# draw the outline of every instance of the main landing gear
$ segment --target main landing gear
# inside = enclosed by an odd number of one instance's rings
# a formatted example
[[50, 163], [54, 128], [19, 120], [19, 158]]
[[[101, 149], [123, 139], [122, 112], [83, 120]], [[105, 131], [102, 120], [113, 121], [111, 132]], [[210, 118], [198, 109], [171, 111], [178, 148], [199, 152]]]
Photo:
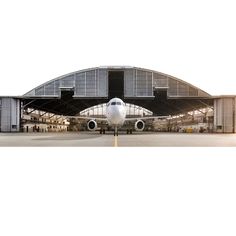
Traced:
[[100, 128], [102, 129], [100, 129], [100, 134], [105, 134], [105, 129]]
[[132, 129], [127, 129], [127, 134], [132, 134]]

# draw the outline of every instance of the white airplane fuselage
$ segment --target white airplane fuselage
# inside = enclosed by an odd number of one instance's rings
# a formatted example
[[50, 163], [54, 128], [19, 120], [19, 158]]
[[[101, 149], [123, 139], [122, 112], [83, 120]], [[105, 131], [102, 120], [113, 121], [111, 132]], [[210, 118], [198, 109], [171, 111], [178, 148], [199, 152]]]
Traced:
[[125, 104], [121, 99], [117, 98], [112, 98], [107, 104], [106, 115], [108, 123], [109, 126], [118, 127], [122, 126], [124, 124], [126, 116], [126, 108]]
[[[126, 106], [124, 102], [119, 98], [113, 98], [107, 103], [106, 108], [106, 118], [98, 118], [97, 120], [108, 123], [108, 126], [110, 126], [115, 129], [114, 130], [114, 135], [118, 135], [118, 128], [119, 128], [124, 125], [125, 121], [128, 121], [127, 134], [132, 134], [132, 128], [130, 128], [130, 122], [135, 122], [134, 125], [134, 130], [137, 131], [143, 131], [145, 127], [145, 120], [157, 118], [161, 118], [159, 117], [153, 117], [155, 116], [150, 117], [130, 118], [126, 118]], [[97, 130], [97, 125], [96, 118], [89, 117], [91, 119], [87, 122], [87, 126], [88, 130], [92, 131]], [[101, 133], [105, 134], [104, 124], [101, 124], [100, 133]]]

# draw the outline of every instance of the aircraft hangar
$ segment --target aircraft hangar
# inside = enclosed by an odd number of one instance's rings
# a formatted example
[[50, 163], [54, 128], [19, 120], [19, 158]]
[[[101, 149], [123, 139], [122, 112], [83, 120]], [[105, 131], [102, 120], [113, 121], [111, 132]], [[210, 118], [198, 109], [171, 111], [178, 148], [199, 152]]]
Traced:
[[[181, 114], [185, 114], [191, 111], [195, 111], [210, 107], [213, 111], [212, 128], [212, 132], [227, 133], [236, 133], [235, 111], [236, 107], [236, 96], [212, 96], [199, 88], [180, 79], [173, 76], [152, 70], [141, 68], [125, 66], [105, 66], [76, 71], [51, 80], [34, 88], [30, 91], [21, 96], [16, 96], [10, 97], [4, 96], [0, 97], [0, 132], [18, 132], [22, 131], [24, 122], [23, 116], [31, 114], [35, 111], [40, 111], [36, 119], [39, 123], [38, 117], [42, 118], [40, 122], [43, 123], [52, 122], [52, 118], [58, 124], [62, 116], [73, 116], [90, 107], [107, 102], [114, 97], [119, 97], [126, 103], [137, 105], [151, 111], [154, 115], [175, 117]], [[65, 121], [61, 120], [61, 129], [66, 131], [66, 126]], [[51, 120], [47, 121], [44, 114], [47, 114]]]

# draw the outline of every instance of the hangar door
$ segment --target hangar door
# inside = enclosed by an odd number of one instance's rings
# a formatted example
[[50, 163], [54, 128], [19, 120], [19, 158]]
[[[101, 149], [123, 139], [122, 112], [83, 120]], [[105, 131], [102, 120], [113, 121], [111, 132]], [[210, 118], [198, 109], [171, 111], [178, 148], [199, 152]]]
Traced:
[[124, 97], [124, 71], [109, 71], [108, 79], [109, 83], [109, 99], [116, 97], [123, 99]]
[[153, 73], [148, 71], [136, 69], [126, 69], [124, 75], [125, 84], [124, 89], [124, 96], [127, 97], [153, 97]]

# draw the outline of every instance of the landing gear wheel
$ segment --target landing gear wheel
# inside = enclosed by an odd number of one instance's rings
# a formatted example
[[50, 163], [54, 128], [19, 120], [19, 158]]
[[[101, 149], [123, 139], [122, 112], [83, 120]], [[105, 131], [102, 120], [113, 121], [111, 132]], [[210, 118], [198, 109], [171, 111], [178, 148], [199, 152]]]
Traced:
[[105, 129], [104, 130], [103, 128], [102, 133], [105, 134]]
[[131, 130], [130, 128], [129, 133], [132, 134], [132, 129]]
[[129, 129], [127, 129], [127, 134], [129, 134]]
[[119, 128], [115, 127], [114, 132], [114, 136], [118, 136], [118, 129]]

